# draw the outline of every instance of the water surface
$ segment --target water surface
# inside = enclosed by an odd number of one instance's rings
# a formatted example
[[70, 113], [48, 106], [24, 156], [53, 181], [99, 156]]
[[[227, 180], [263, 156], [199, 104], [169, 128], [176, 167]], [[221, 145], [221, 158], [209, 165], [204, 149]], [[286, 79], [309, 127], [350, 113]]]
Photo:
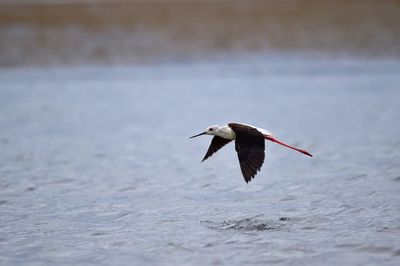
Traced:
[[[245, 264], [312, 265], [398, 265], [400, 258], [400, 174], [399, 77], [400, 63], [388, 60], [314, 59], [273, 58], [193, 64], [189, 63], [122, 67], [74, 67], [1, 69], [0, 74], [0, 259], [1, 265], [172, 265], [241, 265]], [[215, 123], [224, 124], [231, 121], [244, 122], [267, 128], [284, 141], [308, 150], [315, 155], [311, 158], [267, 142], [267, 159], [261, 172], [247, 185], [242, 178], [233, 144], [228, 145], [206, 162], [200, 162], [209, 145], [210, 137], [189, 140], [188, 137]]]

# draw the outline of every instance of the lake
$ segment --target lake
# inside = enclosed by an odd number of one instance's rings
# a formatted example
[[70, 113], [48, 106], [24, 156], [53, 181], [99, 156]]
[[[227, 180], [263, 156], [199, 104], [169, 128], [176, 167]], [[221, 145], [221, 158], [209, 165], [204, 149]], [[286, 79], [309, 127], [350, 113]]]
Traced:
[[[400, 260], [400, 135], [399, 106], [400, 62], [395, 59], [343, 58], [277, 55], [198, 62], [178, 62], [113, 66], [47, 66], [3, 68], [0, 73], [0, 261], [2, 265], [252, 265], [398, 265]], [[267, 158], [261, 171], [248, 185], [242, 177], [233, 144], [229, 144], [207, 161], [200, 163], [210, 143], [211, 137], [187, 139], [212, 124], [224, 124], [235, 121], [252, 124], [270, 130], [279, 139], [310, 151], [315, 157], [308, 157], [272, 143], [267, 143]]]

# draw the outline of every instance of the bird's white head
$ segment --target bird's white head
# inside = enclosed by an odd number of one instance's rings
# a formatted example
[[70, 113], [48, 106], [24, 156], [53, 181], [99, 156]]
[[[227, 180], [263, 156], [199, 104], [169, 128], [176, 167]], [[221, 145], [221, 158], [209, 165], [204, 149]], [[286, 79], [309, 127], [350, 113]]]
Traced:
[[189, 138], [199, 137], [197, 136], [206, 135], [217, 135], [219, 132], [221, 127], [218, 125], [213, 125], [206, 128], [205, 132], [203, 132], [199, 134], [195, 135]]
[[211, 125], [213, 126], [209, 126], [206, 130], [205, 133], [206, 131], [206, 135], [215, 135], [219, 132], [220, 128], [220, 126], [218, 125]]

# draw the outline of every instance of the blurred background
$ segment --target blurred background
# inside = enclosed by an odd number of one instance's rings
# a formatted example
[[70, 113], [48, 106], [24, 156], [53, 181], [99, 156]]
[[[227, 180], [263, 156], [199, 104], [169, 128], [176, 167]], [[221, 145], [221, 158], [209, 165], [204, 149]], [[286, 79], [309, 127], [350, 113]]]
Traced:
[[209, 60], [218, 57], [236, 57], [244, 54], [269, 55], [279, 53], [296, 53], [363, 56], [370, 57], [400, 57], [400, 29], [399, 2], [394, 0], [376, 1], [372, 0], [360, 1], [324, 1], [302, 0], [266, 1], [254, 0], [244, 1], [162, 0], [157, 1], [109, 0], [16, 0], [10, 1], [2, 0], [0, 12], [0, 66], [86, 64], [123, 64], [191, 60]]
[[[399, 265], [400, 247], [400, 87], [400, 1], [370, 1], [267, 0], [263, 1], [189, 0], [130, 1], [126, 0], [0, 0], [0, 265], [368, 265]], [[266, 160], [261, 171], [248, 185], [243, 181], [233, 143], [229, 144], [208, 160], [200, 163], [212, 138], [205, 137], [188, 140], [189, 136], [202, 132], [208, 125], [241, 122], [268, 129], [280, 140], [312, 152], [311, 158], [271, 143], [266, 143]]]

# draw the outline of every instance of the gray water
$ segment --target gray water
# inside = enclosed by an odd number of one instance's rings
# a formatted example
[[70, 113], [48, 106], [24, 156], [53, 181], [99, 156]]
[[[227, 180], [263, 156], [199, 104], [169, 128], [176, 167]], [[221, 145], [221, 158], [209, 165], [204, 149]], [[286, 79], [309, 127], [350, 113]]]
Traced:
[[[26, 67], [0, 70], [0, 265], [268, 265], [400, 265], [400, 134], [399, 103], [400, 65], [398, 61], [337, 59], [279, 58], [210, 62], [111, 67]], [[228, 145], [204, 163], [200, 162], [209, 146], [210, 137], [189, 140], [188, 137], [215, 123], [224, 124], [232, 121], [249, 123], [272, 131], [279, 139], [310, 151], [315, 156], [311, 158], [272, 143], [267, 143], [267, 159], [260, 173], [247, 185], [242, 178], [233, 144]]]

